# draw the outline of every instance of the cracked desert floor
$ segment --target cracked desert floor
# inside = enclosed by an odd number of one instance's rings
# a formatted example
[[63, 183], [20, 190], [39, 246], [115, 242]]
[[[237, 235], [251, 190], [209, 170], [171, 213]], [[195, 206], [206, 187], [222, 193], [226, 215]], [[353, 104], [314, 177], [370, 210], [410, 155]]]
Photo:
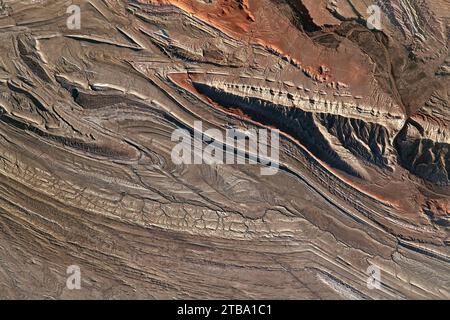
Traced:
[[[450, 3], [446, 0], [117, 0], [64, 1], [54, 0], [1, 0], [0, 13], [0, 299], [450, 299]], [[264, 163], [228, 164], [175, 164], [171, 155], [178, 142], [171, 137], [177, 128], [195, 134], [194, 124], [201, 122], [203, 129], [224, 134], [231, 128], [245, 132], [270, 128], [279, 135], [277, 173], [270, 175], [261, 174]], [[81, 289], [68, 287], [68, 266], [79, 266]]]

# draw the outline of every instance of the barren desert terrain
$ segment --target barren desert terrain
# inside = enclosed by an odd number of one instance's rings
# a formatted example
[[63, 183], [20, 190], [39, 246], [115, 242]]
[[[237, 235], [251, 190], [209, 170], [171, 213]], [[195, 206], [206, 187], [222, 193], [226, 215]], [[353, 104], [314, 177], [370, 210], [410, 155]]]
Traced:
[[[1, 0], [0, 9], [0, 299], [450, 299], [450, 3], [444, 0], [78, 0]], [[212, 140], [222, 146], [229, 128], [243, 132], [271, 129], [279, 138], [266, 140], [266, 149], [277, 150], [277, 157], [267, 154], [277, 169], [273, 174], [261, 174], [267, 163], [249, 160], [253, 155], [237, 146], [232, 153], [247, 163], [174, 163], [174, 132], [181, 129], [195, 136], [200, 122], [203, 130], [217, 134]], [[79, 266], [81, 287], [74, 289], [67, 285], [68, 266]], [[193, 154], [202, 154], [209, 140], [204, 137], [193, 148]]]

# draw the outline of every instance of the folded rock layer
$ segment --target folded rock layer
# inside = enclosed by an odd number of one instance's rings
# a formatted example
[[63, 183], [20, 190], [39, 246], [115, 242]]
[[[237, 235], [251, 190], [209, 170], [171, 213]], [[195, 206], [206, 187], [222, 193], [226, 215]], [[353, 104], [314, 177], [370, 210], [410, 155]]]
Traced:
[[[0, 0], [0, 289], [0, 298], [113, 299], [145, 298], [292, 299], [450, 299], [450, 211], [449, 4], [443, 0], [395, 0], [373, 1], [380, 14], [381, 29], [368, 28], [373, 9], [361, 0], [157, 0], [120, 1], [104, 0], [74, 1], [80, 12], [80, 29], [70, 25], [77, 13], [68, 9], [68, 1], [28, 1]], [[214, 129], [225, 137], [229, 128], [239, 131], [271, 129], [279, 135], [277, 170], [275, 175], [261, 175], [264, 164], [178, 164], [173, 161], [174, 131], [180, 128], [193, 135], [200, 121], [204, 131]], [[81, 290], [72, 290], [67, 285], [67, 267], [76, 265], [81, 272]], [[379, 287], [368, 286], [373, 266], [380, 271]]]

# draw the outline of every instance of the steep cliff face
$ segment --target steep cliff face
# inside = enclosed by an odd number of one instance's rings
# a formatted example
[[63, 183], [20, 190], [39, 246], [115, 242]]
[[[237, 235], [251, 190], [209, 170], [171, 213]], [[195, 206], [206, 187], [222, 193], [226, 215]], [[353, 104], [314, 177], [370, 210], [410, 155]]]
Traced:
[[436, 142], [423, 136], [423, 127], [415, 123], [409, 121], [404, 130], [399, 136], [397, 142], [398, 150], [401, 160], [405, 167], [413, 173], [428, 181], [435, 183], [441, 186], [449, 186], [449, 175], [448, 170], [450, 162], [449, 144], [445, 143]]
[[[68, 28], [67, 1], [5, 1], [0, 20], [0, 298], [231, 298], [328, 299], [450, 298], [450, 202], [449, 13], [448, 0], [424, 1], [391, 0], [373, 1], [380, 11], [381, 31], [368, 27], [372, 12], [363, 0], [196, 0], [80, 1], [81, 28]], [[181, 128], [194, 140], [199, 124], [217, 135], [213, 143], [222, 147], [229, 128], [241, 131], [270, 129], [279, 136], [276, 174], [261, 175], [264, 163], [201, 164], [175, 163], [171, 155], [177, 144], [172, 134]], [[66, 288], [67, 266], [76, 264], [82, 269], [82, 291]], [[375, 266], [381, 270], [381, 290], [367, 288], [367, 268]], [[229, 154], [252, 158], [252, 153], [237, 146]], [[191, 149], [198, 156], [208, 145], [206, 139]], [[274, 139], [262, 145], [273, 147]]]
[[[356, 177], [363, 178], [364, 172], [358, 172], [358, 166], [354, 166], [355, 157], [369, 165], [374, 165], [387, 170], [389, 162], [388, 157], [394, 156], [393, 141], [395, 130], [389, 131], [380, 124], [367, 122], [363, 120], [339, 115], [352, 115], [364, 117], [371, 113], [356, 104], [342, 103], [329, 101], [319, 96], [303, 96], [273, 89], [248, 86], [230, 85], [216, 82], [208, 85], [194, 81], [194, 87], [200, 92], [219, 104], [229, 108], [237, 108], [250, 118], [262, 124], [277, 128], [295, 138], [320, 159], [333, 167]], [[377, 114], [378, 119], [384, 116]]]
[[445, 64], [438, 70], [437, 74], [441, 82], [441, 87], [436, 90], [424, 106], [410, 118], [396, 140], [397, 148], [402, 164], [412, 172], [424, 179], [442, 186], [450, 186], [450, 155], [449, 151], [450, 143], [450, 124], [449, 93], [450, 83], [448, 75], [441, 74], [447, 64]]

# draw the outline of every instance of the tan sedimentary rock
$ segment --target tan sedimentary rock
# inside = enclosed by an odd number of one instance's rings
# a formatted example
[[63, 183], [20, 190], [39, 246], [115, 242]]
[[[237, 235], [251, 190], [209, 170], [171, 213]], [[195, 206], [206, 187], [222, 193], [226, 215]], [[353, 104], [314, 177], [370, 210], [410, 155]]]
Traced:
[[[0, 16], [0, 298], [103, 298], [204, 298], [359, 299], [450, 298], [449, 203], [450, 137], [448, 103], [448, 7], [432, 1], [378, 1], [383, 13], [384, 30], [372, 31], [363, 23], [367, 9], [363, 1], [293, 1], [202, 1], [198, 0], [80, 1], [81, 30], [67, 28], [67, 1], [4, 1], [5, 11]], [[261, 176], [261, 165], [176, 165], [171, 158], [173, 130], [180, 128], [192, 130], [196, 121], [201, 121], [205, 130], [274, 128], [280, 135], [279, 172], [272, 176]], [[66, 288], [67, 266], [79, 265], [82, 277], [80, 291]], [[367, 285], [369, 266], [377, 266], [381, 273], [381, 289], [370, 289]]]

